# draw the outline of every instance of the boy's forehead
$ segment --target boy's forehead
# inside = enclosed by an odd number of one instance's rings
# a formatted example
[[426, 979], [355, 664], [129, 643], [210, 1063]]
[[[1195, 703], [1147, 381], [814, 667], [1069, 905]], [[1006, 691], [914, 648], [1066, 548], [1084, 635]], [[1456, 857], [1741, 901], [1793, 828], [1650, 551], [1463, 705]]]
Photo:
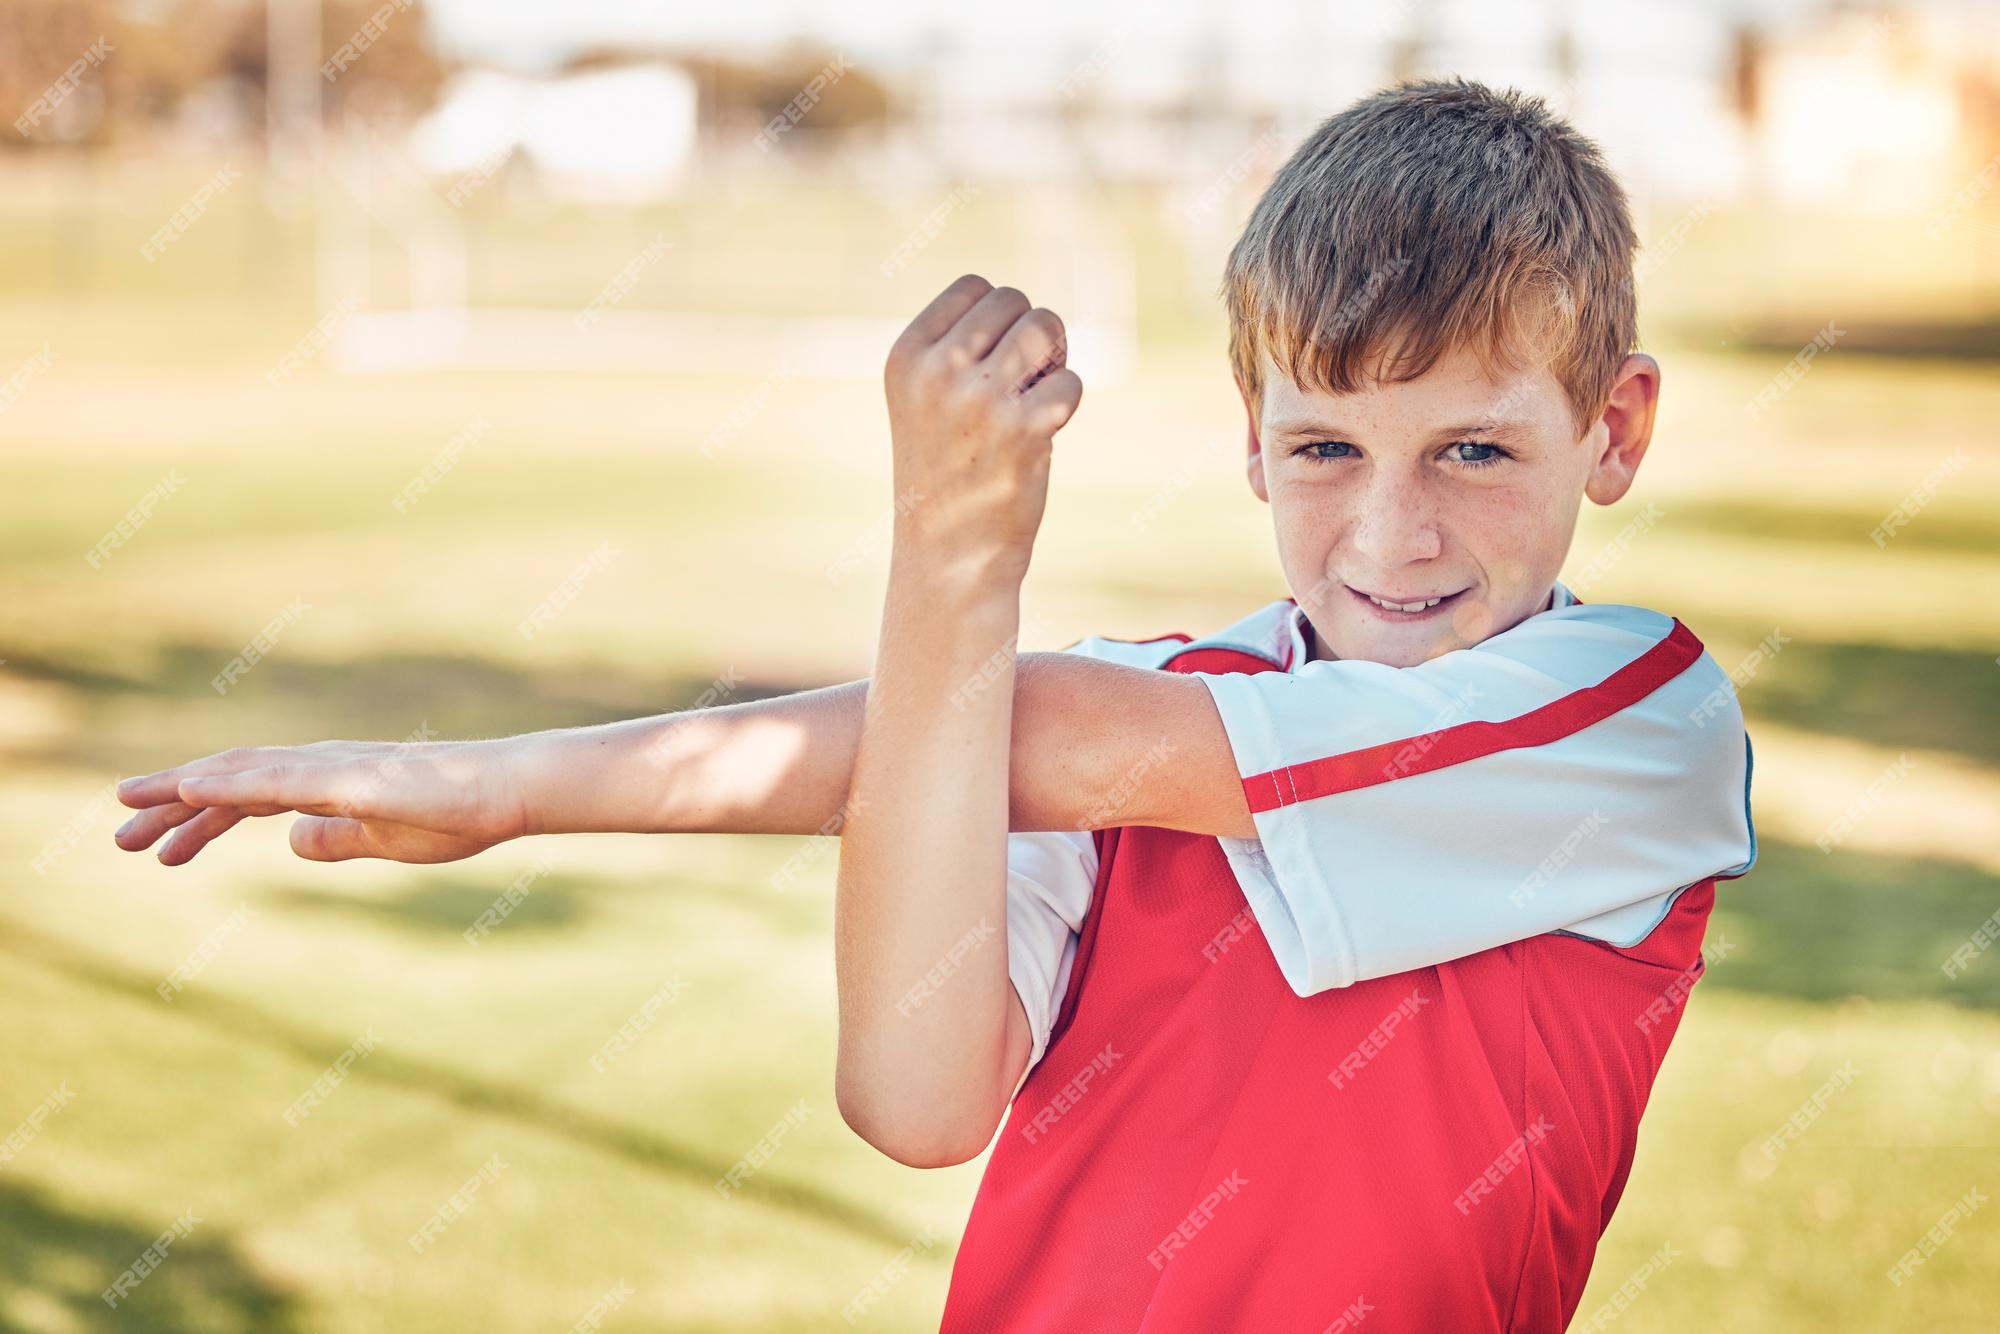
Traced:
[[1273, 435], [1289, 429], [1336, 426], [1358, 432], [1370, 429], [1428, 431], [1464, 427], [1533, 429], [1567, 416], [1567, 396], [1547, 364], [1515, 368], [1488, 365], [1470, 349], [1457, 348], [1444, 355], [1423, 375], [1407, 380], [1372, 379], [1343, 394], [1300, 385], [1266, 355], [1260, 417], [1261, 429]]

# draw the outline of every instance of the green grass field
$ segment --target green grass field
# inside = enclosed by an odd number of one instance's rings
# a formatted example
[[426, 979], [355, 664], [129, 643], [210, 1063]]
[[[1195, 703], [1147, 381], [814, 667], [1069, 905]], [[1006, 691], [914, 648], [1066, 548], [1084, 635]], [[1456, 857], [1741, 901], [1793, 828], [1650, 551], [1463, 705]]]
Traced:
[[[890, 498], [878, 384], [791, 377], [713, 460], [697, 448], [764, 377], [473, 371], [339, 377], [320, 359], [276, 389], [262, 375], [314, 322], [304, 225], [271, 223], [249, 178], [154, 266], [135, 248], [201, 177], [131, 169], [88, 190], [40, 180], [0, 202], [0, 381], [47, 344], [57, 355], [0, 417], [0, 1032], [0, 1138], [66, 1097], [0, 1166], [0, 1328], [38, 1331], [568, 1330], [622, 1282], [631, 1290], [605, 1329], [751, 1332], [847, 1327], [839, 1312], [918, 1235], [937, 1235], [860, 1327], [933, 1329], [981, 1163], [923, 1174], [882, 1159], [843, 1126], [833, 1101], [832, 857], [787, 890], [771, 881], [799, 845], [790, 839], [589, 837], [524, 842], [438, 869], [294, 860], [281, 821], [254, 821], [176, 871], [113, 848], [108, 782], [226, 747], [336, 737], [485, 736], [684, 708], [727, 674], [744, 698], [865, 675], [875, 635]], [[1579, 568], [1649, 501], [1663, 515], [1585, 595], [1673, 611], [1731, 668], [1776, 629], [1790, 640], [1741, 690], [1755, 746], [1759, 867], [1722, 890], [1710, 933], [1729, 947], [1694, 994], [1582, 1309], [1590, 1315], [1663, 1245], [1676, 1257], [1615, 1320], [1619, 1331], [1988, 1330], [2000, 1291], [2000, 1211], [1977, 1210], [1900, 1286], [1886, 1273], [1966, 1191], [2000, 1189], [2000, 950], [1949, 978], [1941, 965], [2000, 907], [2000, 459], [1976, 425], [2000, 415], [2000, 381], [1987, 366], [1832, 352], [1759, 423], [1740, 409], [1791, 353], [1743, 350], [1727, 331], [1768, 324], [1807, 340], [1829, 314], [1924, 319], [1968, 298], [1947, 267], [1895, 293], [1838, 285], [1854, 245], [1903, 259], [1881, 222], [1787, 250], [1750, 219], [1700, 229], [1667, 270], [1649, 340], [1667, 368], [1662, 424], [1634, 497], [1583, 519]], [[1282, 594], [1265, 515], [1245, 490], [1219, 321], [1168, 230], [1125, 199], [1090, 201], [1129, 242], [1140, 282], [1141, 358], [1123, 383], [1093, 386], [1060, 448], [1044, 537], [1027, 593], [1028, 647], [1214, 627]], [[892, 282], [874, 267], [933, 202], [729, 192], [656, 213], [482, 220], [473, 277], [485, 299], [576, 310], [656, 231], [678, 242], [630, 300], [686, 308], [898, 315], [964, 267], [1059, 293], [1065, 268], [1026, 240], [1035, 203], [994, 189]], [[475, 416], [492, 427], [408, 515], [389, 500]], [[187, 1210], [199, 1221], [118, 1311], [98, 1294]], [[1869, 531], [1958, 448], [1971, 459], [1886, 549]], [[515, 626], [603, 542], [616, 553], [534, 640]], [[308, 608], [227, 696], [209, 678], [295, 599]], [[1849, 1061], [1856, 1075], [1774, 1163], [1756, 1148]], [[178, 488], [99, 569], [84, 554], [170, 471]], [[406, 1240], [495, 1154], [504, 1165], [422, 1254]], [[283, 1114], [352, 1043], [376, 1046], [295, 1128]], [[538, 861], [530, 895], [479, 949], [460, 932]], [[788, 1114], [797, 1126], [735, 1197], [714, 1184]], [[590, 1059], [644, 1001], [673, 994], [629, 1052], [599, 1071]], [[1900, 760], [1903, 774], [1830, 854], [1815, 841]], [[155, 989], [220, 927], [219, 949], [170, 1003]], [[1745, 253], [1788, 257], [1746, 285]]]

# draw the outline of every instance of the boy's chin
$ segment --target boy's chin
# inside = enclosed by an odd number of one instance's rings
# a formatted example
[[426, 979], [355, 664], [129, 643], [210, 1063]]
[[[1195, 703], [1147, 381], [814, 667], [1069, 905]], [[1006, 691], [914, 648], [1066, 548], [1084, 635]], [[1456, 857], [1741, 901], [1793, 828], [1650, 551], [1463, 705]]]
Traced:
[[1417, 622], [1401, 625], [1356, 625], [1350, 621], [1330, 627], [1324, 636], [1325, 646], [1336, 658], [1353, 661], [1368, 661], [1394, 667], [1411, 667], [1458, 648], [1468, 647], [1467, 641], [1457, 634], [1449, 618], [1439, 617], [1436, 624]]

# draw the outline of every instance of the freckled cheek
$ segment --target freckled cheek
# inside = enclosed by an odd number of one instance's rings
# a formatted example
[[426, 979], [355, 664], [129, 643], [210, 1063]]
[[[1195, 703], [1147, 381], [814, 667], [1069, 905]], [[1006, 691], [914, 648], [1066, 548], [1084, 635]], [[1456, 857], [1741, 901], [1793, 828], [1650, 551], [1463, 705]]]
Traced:
[[1484, 570], [1492, 594], [1501, 600], [1529, 585], [1558, 574], [1573, 522], [1573, 511], [1566, 512], [1561, 497], [1539, 487], [1495, 489], [1469, 498], [1452, 533]]
[[[1440, 486], [1435, 494], [1422, 499], [1431, 526], [1440, 537], [1443, 554], [1458, 553], [1478, 556], [1512, 545], [1513, 534], [1534, 528], [1534, 519], [1522, 513], [1522, 497], [1499, 488], [1476, 489], [1468, 487]], [[1343, 533], [1351, 529], [1354, 515], [1342, 508], [1341, 521], [1328, 527]]]
[[1280, 547], [1288, 564], [1298, 567], [1324, 565], [1326, 555], [1339, 549], [1352, 527], [1353, 500], [1342, 488], [1293, 482], [1272, 491], [1271, 498], [1276, 517]]
[[1532, 491], [1496, 487], [1465, 495], [1450, 507], [1450, 517], [1441, 519], [1447, 548], [1477, 568], [1482, 584], [1480, 591], [1454, 605], [1448, 629], [1459, 645], [1477, 644], [1526, 612], [1521, 599], [1542, 565], [1540, 550], [1548, 520], [1545, 505]]

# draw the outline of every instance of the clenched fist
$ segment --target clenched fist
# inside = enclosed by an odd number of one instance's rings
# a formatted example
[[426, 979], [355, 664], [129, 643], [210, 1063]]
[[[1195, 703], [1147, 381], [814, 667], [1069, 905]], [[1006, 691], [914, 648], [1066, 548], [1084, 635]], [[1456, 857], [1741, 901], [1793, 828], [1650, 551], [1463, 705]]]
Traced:
[[1043, 511], [1054, 435], [1072, 417], [1081, 399], [1082, 381], [1066, 364], [1066, 330], [1053, 311], [1032, 306], [1020, 291], [968, 274], [951, 284], [919, 314], [892, 346], [884, 374], [893, 446], [898, 537], [917, 544], [926, 559], [974, 577], [1023, 578]]

